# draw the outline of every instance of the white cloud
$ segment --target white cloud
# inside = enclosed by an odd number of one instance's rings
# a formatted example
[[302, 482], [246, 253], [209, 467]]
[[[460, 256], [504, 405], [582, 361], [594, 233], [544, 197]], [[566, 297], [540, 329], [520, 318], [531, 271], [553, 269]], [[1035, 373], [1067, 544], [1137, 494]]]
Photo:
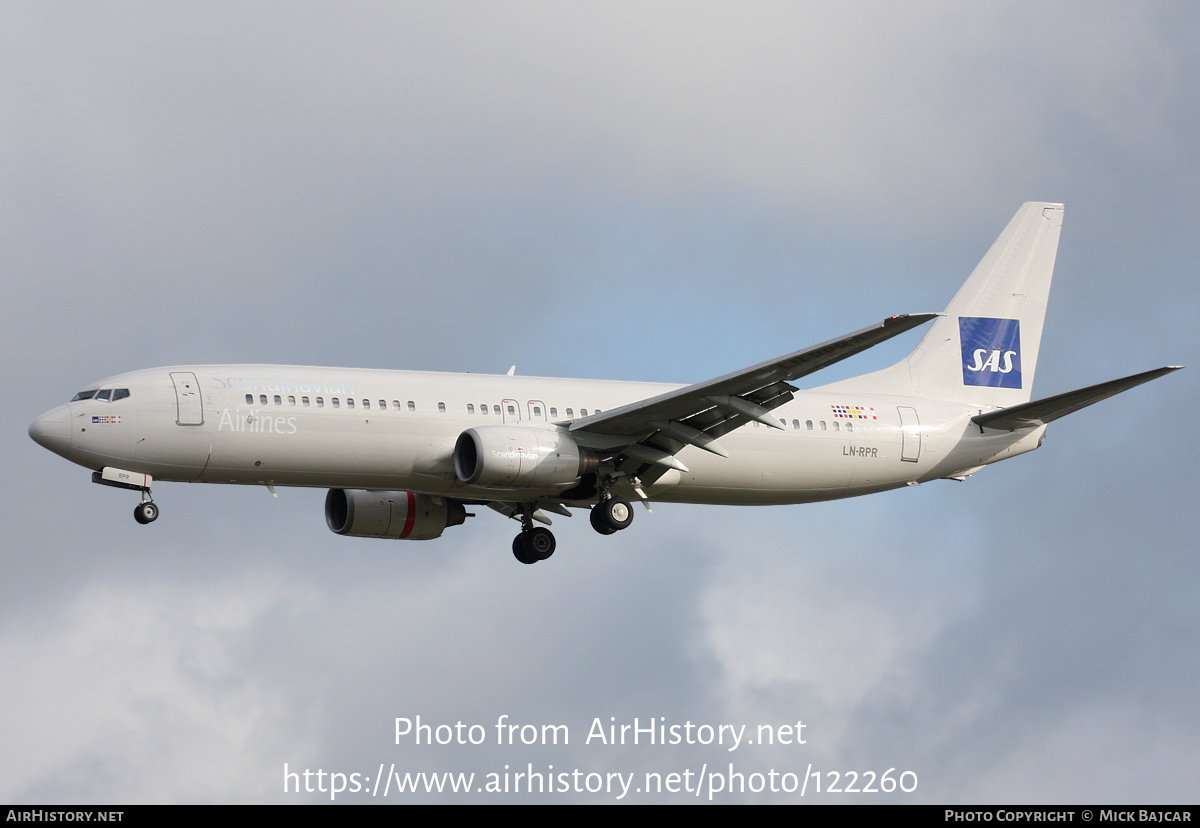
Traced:
[[[262, 766], [283, 751], [301, 761], [314, 749], [302, 730], [292, 727], [299, 712], [295, 699], [267, 675], [248, 668], [244, 647], [253, 630], [283, 606], [310, 603], [312, 591], [261, 581], [212, 587], [135, 583], [99, 583], [64, 601], [55, 615], [8, 626], [0, 637], [0, 656], [9, 667], [0, 698], [5, 714], [0, 797], [7, 801], [180, 802], [249, 800], [262, 795]], [[61, 602], [47, 601], [47, 610]]]

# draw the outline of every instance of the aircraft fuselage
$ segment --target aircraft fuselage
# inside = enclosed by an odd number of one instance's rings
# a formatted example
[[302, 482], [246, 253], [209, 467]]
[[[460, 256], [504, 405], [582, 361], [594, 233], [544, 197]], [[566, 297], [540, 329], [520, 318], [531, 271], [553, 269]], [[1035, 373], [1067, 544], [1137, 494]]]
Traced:
[[[170, 481], [410, 491], [471, 501], [518, 501], [557, 497], [564, 485], [536, 489], [469, 485], [456, 478], [451, 458], [456, 439], [466, 429], [500, 424], [562, 432], [571, 420], [671, 391], [679, 385], [492, 375], [257, 365], [159, 368], [120, 375], [95, 384], [96, 389], [128, 389], [130, 395], [118, 400], [79, 399], [46, 413], [31, 426], [56, 453], [93, 470], [114, 466]], [[1037, 447], [1045, 427], [1017, 432], [984, 432], [969, 421], [982, 409], [951, 402], [856, 393], [833, 393], [817, 390], [796, 392], [792, 401], [772, 411], [787, 427], [782, 431], [753, 423], [722, 438], [729, 458], [686, 446], [678, 455], [687, 472], [671, 469], [644, 491], [654, 501], [739, 505], [799, 503], [854, 496], [950, 476]]]

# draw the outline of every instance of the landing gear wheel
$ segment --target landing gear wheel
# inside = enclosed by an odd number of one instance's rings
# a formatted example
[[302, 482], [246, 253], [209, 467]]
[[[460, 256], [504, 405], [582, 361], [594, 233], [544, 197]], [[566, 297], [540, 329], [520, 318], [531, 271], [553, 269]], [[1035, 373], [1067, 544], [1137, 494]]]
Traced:
[[536, 556], [537, 560], [546, 560], [554, 553], [556, 546], [556, 541], [551, 531], [543, 527], [538, 527], [523, 533], [525, 546]]
[[589, 515], [590, 523], [595, 530], [602, 535], [610, 535], [616, 532], [616, 529], [607, 524], [603, 509], [598, 505], [590, 510]]
[[159, 514], [159, 510], [156, 504], [152, 501], [145, 501], [138, 504], [134, 511], [134, 518], [140, 524], [148, 524], [156, 520]]
[[615, 497], [609, 499], [604, 505], [605, 516], [612, 526], [619, 530], [626, 528], [633, 522], [633, 510], [631, 505], [628, 501]]
[[609, 534], [627, 528], [633, 521], [633, 511], [629, 502], [620, 498], [613, 497], [602, 501], [592, 509], [590, 518], [593, 527], [602, 534]]
[[512, 550], [515, 558], [521, 563], [527, 565], [536, 563], [539, 560], [528, 547], [525, 541], [527, 535], [523, 532], [514, 538], [512, 546]]
[[548, 558], [554, 553], [556, 546], [556, 541], [551, 531], [542, 527], [538, 527], [523, 531], [515, 537], [512, 546], [514, 557], [523, 564], [532, 564]]

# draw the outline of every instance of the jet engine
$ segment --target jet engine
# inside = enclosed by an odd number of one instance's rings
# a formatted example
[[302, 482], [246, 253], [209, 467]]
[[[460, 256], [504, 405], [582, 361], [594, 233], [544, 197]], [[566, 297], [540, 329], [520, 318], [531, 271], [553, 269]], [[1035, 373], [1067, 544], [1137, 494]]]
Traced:
[[335, 533], [348, 536], [421, 540], [438, 538], [446, 527], [464, 523], [467, 514], [462, 502], [403, 491], [377, 491], [330, 489], [325, 504], [325, 515], [328, 526]]
[[453, 454], [455, 472], [460, 482], [485, 486], [516, 487], [549, 487], [571, 485], [583, 475], [596, 469], [600, 460], [594, 453], [580, 446], [567, 433], [536, 428], [497, 425], [468, 429], [459, 436]]

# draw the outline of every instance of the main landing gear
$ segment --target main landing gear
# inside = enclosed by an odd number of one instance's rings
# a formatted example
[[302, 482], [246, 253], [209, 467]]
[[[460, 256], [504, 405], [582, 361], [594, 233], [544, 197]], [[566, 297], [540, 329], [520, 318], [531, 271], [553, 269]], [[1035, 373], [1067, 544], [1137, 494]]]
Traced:
[[626, 528], [633, 522], [633, 509], [629, 502], [620, 498], [610, 496], [600, 501], [590, 512], [590, 521], [593, 528], [602, 535], [609, 535]]
[[514, 539], [512, 549], [517, 560], [523, 564], [533, 564], [549, 558], [554, 552], [556, 547], [556, 541], [551, 531], [543, 527], [526, 528]]
[[[554, 535], [548, 528], [533, 526], [531, 514], [534, 510], [532, 505], [527, 505], [521, 517], [523, 529], [513, 540], [512, 549], [515, 558], [523, 564], [533, 564], [548, 558], [554, 553], [556, 546]], [[604, 498], [590, 510], [590, 523], [599, 534], [610, 535], [631, 525], [633, 518], [633, 509], [629, 502], [621, 498], [609, 496]]]
[[513, 553], [517, 560], [523, 564], [533, 564], [549, 558], [554, 552], [556, 547], [556, 541], [551, 531], [543, 527], [533, 527], [533, 515], [535, 511], [535, 504], [525, 504], [520, 515], [522, 530], [514, 539], [512, 547]]

